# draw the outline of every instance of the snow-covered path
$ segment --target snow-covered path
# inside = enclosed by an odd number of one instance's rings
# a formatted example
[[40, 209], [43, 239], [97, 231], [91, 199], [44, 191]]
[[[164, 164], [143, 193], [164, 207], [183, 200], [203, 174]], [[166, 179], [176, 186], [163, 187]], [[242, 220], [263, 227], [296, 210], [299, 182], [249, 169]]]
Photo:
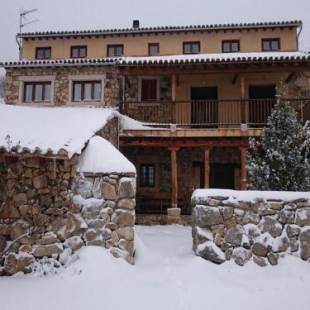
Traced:
[[237, 266], [233, 263], [226, 263], [220, 266], [209, 263], [198, 257], [194, 256], [191, 250], [191, 231], [189, 227], [173, 226], [159, 226], [147, 227], [137, 226], [136, 230], [137, 234], [137, 257], [135, 266], [131, 266], [121, 260], [114, 259], [107, 251], [97, 247], [89, 247], [79, 251], [80, 259], [59, 275], [40, 278], [31, 276], [21, 276], [13, 278], [0, 278], [0, 290], [1, 310], [29, 309], [34, 310], [50, 310], [111, 309], [115, 310], [122, 309], [174, 310], [191, 309], [195, 310], [206, 309], [259, 309], [270, 310], [279, 309], [283, 310], [288, 309], [309, 310], [310, 304], [309, 288], [310, 284], [310, 264], [306, 263], [295, 257], [290, 257], [280, 260], [280, 266], [261, 268], [251, 262], [242, 268]]

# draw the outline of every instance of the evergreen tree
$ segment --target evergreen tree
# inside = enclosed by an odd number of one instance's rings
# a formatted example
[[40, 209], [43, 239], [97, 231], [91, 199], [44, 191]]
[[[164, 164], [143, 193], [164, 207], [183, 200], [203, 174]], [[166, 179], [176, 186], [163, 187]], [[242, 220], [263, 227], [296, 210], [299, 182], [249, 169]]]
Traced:
[[268, 119], [267, 126], [264, 130], [260, 140], [250, 139], [249, 158], [249, 188], [257, 190], [310, 191], [310, 164], [309, 160], [310, 148], [310, 133], [308, 123], [304, 127], [300, 122], [294, 109], [287, 100], [282, 99], [283, 97], [279, 95], [273, 111]]

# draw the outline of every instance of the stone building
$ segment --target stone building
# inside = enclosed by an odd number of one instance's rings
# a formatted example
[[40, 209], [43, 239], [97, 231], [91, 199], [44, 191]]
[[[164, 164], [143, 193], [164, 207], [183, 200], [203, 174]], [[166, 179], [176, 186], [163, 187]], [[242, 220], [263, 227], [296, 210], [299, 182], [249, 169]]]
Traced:
[[11, 275], [19, 271], [30, 272], [41, 258], [48, 256], [56, 268], [68, 263], [71, 255], [85, 245], [96, 245], [106, 247], [115, 257], [123, 257], [130, 263], [134, 262], [135, 185], [136, 169], [117, 149], [118, 137], [118, 113], [111, 109], [65, 108], [47, 108], [0, 105], [0, 275]]
[[119, 136], [119, 145], [122, 152], [135, 164], [137, 171], [137, 214], [158, 214], [154, 221], [165, 223], [167, 212], [172, 220], [180, 213], [186, 215], [191, 213], [190, 198], [193, 189], [201, 187], [247, 189], [247, 150], [249, 137], [259, 137], [276, 100], [276, 89], [280, 82], [288, 86], [289, 92], [287, 100], [295, 107], [302, 121], [309, 119], [309, 83], [304, 81], [310, 76], [310, 54], [299, 50], [299, 38], [302, 27], [302, 21], [288, 21], [261, 23], [142, 28], [137, 20], [130, 29], [22, 33], [22, 60], [2, 64], [7, 71], [6, 100], [7, 104], [50, 106], [68, 105], [73, 106], [113, 106], [123, 114], [139, 122], [128, 119]]

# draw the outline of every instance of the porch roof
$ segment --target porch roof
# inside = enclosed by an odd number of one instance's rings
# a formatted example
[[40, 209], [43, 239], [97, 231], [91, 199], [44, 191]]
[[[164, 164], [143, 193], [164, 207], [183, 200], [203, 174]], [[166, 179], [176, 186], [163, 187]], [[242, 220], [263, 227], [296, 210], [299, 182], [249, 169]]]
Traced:
[[154, 66], [175, 65], [198, 64], [222, 64], [226, 63], [233, 64], [256, 63], [310, 63], [310, 52], [253, 52], [251, 53], [218, 53], [198, 54], [182, 55], [161, 56], [143, 57], [124, 57], [119, 59], [117, 63], [122, 66]]

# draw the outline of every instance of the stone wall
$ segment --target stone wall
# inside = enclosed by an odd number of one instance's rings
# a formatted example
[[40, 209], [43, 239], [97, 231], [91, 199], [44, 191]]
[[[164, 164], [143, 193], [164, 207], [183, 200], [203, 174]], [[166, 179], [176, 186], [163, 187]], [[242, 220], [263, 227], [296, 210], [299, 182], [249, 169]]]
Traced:
[[6, 77], [5, 100], [10, 104], [17, 104], [22, 101], [19, 97], [20, 87], [22, 82], [19, 78], [23, 77], [54, 76], [54, 105], [60, 106], [68, 104], [71, 100], [71, 94], [69, 94], [69, 82], [70, 84], [69, 76], [88, 75], [101, 75], [105, 76], [104, 97], [104, 105], [109, 106], [118, 106], [120, 97], [120, 79], [118, 71], [112, 66], [91, 66], [87, 67], [59, 67], [51, 68], [53, 67], [41, 68], [6, 68]]
[[114, 256], [125, 258], [128, 262], [133, 263], [134, 249], [135, 191], [135, 175], [123, 174], [92, 176], [85, 178], [76, 175], [77, 157], [67, 160], [33, 157], [17, 157], [0, 155], [0, 275], [10, 275], [20, 272], [32, 272], [33, 266], [48, 256], [56, 267], [67, 264], [71, 255], [84, 245], [96, 245], [108, 248]]
[[252, 200], [238, 198], [238, 194], [233, 197], [225, 194], [225, 190], [220, 196], [206, 190], [202, 194], [194, 193], [192, 198], [193, 212], [193, 249], [196, 254], [208, 260], [219, 264], [232, 259], [239, 265], [243, 266], [247, 261], [252, 260], [260, 266], [277, 265], [279, 257], [287, 253], [300, 257], [304, 260], [310, 260], [310, 199], [305, 198], [291, 199], [263, 199], [263, 195], [256, 194], [257, 198]]

